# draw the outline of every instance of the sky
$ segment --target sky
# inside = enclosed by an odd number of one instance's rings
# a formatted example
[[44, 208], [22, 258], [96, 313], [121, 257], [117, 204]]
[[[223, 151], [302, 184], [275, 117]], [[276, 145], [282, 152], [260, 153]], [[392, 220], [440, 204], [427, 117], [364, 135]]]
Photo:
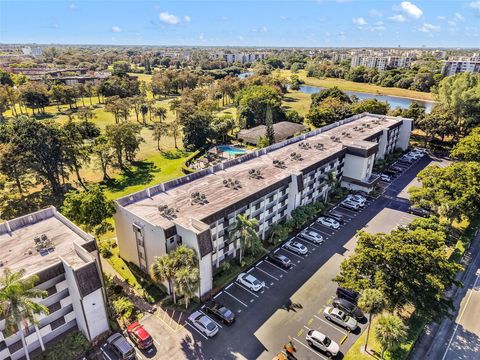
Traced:
[[0, 43], [76, 44], [88, 44], [182, 46], [335, 47], [451, 47], [480, 47], [480, 0], [456, 1], [413, 1], [321, 0], [280, 0], [208, 1], [194, 0], [160, 1], [106, 0], [48, 1], [0, 0]]

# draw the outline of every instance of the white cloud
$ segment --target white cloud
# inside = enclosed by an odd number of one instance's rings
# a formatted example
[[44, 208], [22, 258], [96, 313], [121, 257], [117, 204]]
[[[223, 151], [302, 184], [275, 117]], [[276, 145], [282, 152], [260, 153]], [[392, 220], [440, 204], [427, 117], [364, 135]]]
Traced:
[[180, 19], [175, 15], [171, 14], [167, 12], [161, 12], [159, 15], [159, 19], [163, 22], [168, 24], [175, 25], [179, 23], [180, 21]]
[[480, 10], [480, 1], [474, 1], [470, 2], [469, 6], [474, 9]]
[[437, 32], [440, 31], [440, 26], [433, 25], [428, 23], [425, 23], [419, 27], [418, 30], [425, 33]]
[[423, 15], [423, 11], [418, 7], [412, 3], [408, 1], [404, 1], [400, 4], [399, 8], [400, 10], [409, 16], [415, 19], [419, 19]]
[[111, 31], [116, 33], [121, 32], [121, 28], [118, 26], [112, 26]]
[[359, 18], [354, 18], [353, 17], [352, 22], [355, 24], [359, 26], [364, 26], [368, 24], [364, 18], [362, 17], [357, 17]]
[[243, 41], [244, 39], [245, 38], [241, 35], [239, 35], [237, 36], [238, 40]]
[[202, 33], [200, 33], [198, 37], [200, 41], [204, 41], [204, 34]]
[[184, 15], [184, 21], [188, 23], [192, 20], [191, 19], [190, 16], [186, 15], [185, 17]]
[[445, 20], [447, 18], [444, 16], [437, 16], [437, 19], [441, 21]]
[[279, 19], [283, 20], [287, 20], [287, 17], [283, 15], [279, 17], [281, 18]]
[[398, 14], [394, 15], [390, 17], [389, 18], [390, 21], [401, 23], [401, 22], [405, 22], [406, 20], [405, 16], [404, 16], [401, 14]]
[[70, 4], [69, 5], [69, 9], [73, 10], [77, 9], [77, 8], [76, 4], [72, 3]]
[[266, 26], [262, 26], [264, 27], [261, 27], [260, 31], [263, 32], [267, 32], [268, 30]]
[[373, 9], [369, 11], [369, 15], [373, 17], [381, 17], [384, 15], [381, 12], [375, 9]]
[[465, 19], [460, 13], [456, 12], [454, 16], [455, 20], [463, 22], [465, 21]]

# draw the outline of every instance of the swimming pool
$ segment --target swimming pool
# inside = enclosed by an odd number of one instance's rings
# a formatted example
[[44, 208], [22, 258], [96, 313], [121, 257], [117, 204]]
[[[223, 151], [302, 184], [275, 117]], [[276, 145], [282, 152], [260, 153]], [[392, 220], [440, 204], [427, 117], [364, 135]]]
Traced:
[[218, 146], [217, 149], [222, 152], [228, 153], [230, 155], [241, 155], [246, 153], [246, 150], [232, 146], [228, 145], [221, 145], [223, 146]]

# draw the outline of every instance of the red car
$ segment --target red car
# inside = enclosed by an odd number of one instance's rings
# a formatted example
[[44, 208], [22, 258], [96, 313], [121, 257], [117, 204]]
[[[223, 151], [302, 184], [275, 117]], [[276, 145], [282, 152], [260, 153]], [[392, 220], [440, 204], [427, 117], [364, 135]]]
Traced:
[[139, 322], [134, 322], [128, 326], [127, 331], [130, 338], [135, 344], [139, 349], [146, 349], [153, 345], [153, 340], [150, 335]]

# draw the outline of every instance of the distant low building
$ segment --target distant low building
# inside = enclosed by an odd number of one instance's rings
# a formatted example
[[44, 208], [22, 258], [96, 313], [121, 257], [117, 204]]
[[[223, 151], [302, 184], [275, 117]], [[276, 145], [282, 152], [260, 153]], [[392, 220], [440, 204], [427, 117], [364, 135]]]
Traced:
[[38, 47], [23, 47], [22, 50], [23, 54], [29, 56], [38, 57], [42, 55], [42, 48]]
[[[304, 125], [285, 121], [282, 122], [278, 122], [273, 125], [274, 131], [275, 142], [280, 142], [290, 138], [297, 134], [306, 130], [306, 128]], [[257, 145], [258, 141], [260, 137], [264, 137], [266, 133], [266, 125], [260, 125], [253, 128], [248, 129], [244, 129], [238, 132], [237, 139], [241, 140], [246, 143], [254, 145]]]
[[[109, 330], [105, 293], [99, 255], [95, 239], [76, 226], [58, 212], [53, 206], [46, 209], [4, 222], [0, 224], [0, 275], [5, 267], [13, 271], [26, 270], [26, 277], [36, 275], [38, 279], [35, 288], [47, 291], [47, 296], [39, 301], [49, 309], [49, 313], [37, 316], [38, 325], [25, 324], [25, 340], [30, 352], [44, 347], [46, 343], [73, 329], [79, 329], [90, 342]], [[5, 320], [0, 318], [0, 359], [24, 359], [24, 353], [20, 332], [9, 335], [5, 332]]]

